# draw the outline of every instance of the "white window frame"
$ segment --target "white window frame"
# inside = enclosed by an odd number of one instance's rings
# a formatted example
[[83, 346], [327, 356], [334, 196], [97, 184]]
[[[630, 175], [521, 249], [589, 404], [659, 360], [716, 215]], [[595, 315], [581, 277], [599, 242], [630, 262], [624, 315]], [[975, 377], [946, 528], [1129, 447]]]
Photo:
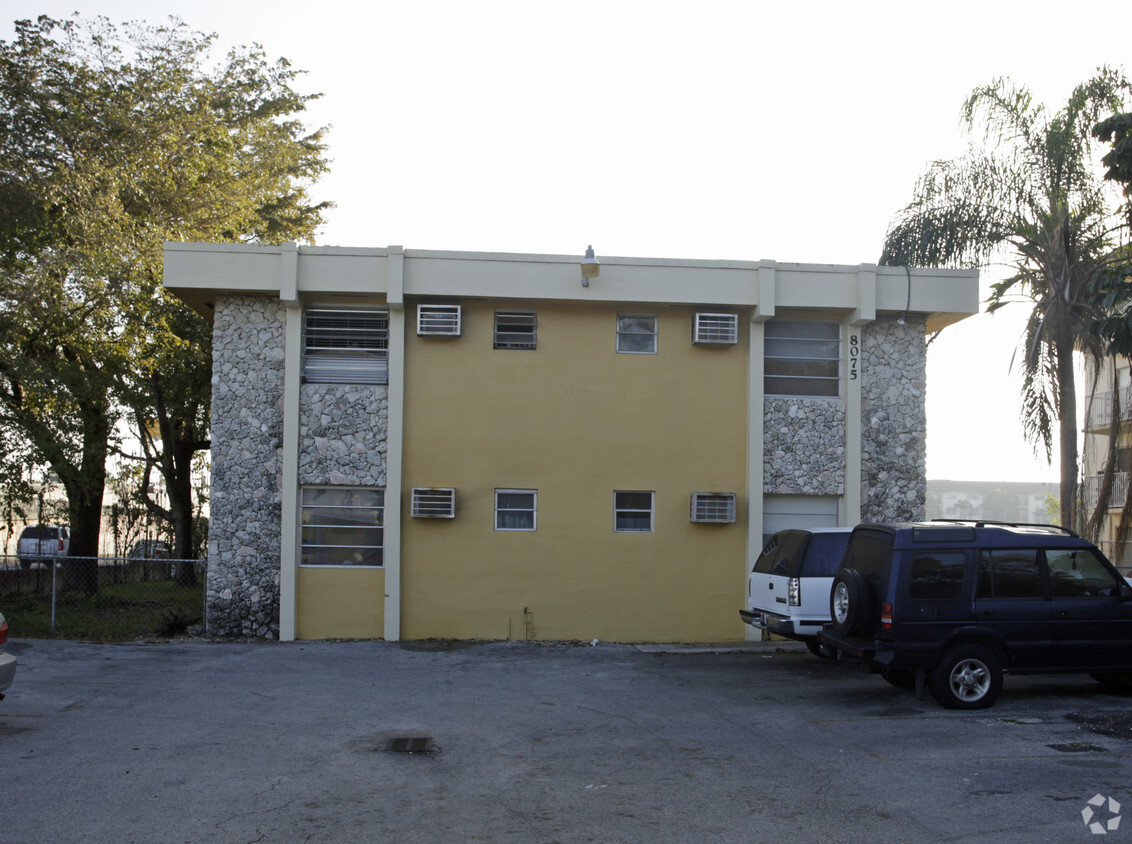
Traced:
[[734, 523], [736, 519], [736, 501], [737, 497], [735, 493], [708, 492], [692, 492], [690, 498], [690, 521], [697, 523], [725, 524]]
[[425, 488], [413, 487], [411, 491], [411, 505], [410, 512], [412, 518], [450, 519], [455, 517], [456, 499], [456, 490], [452, 488]]
[[[494, 498], [495, 505], [494, 514], [494, 522], [495, 530], [499, 532], [532, 532], [537, 530], [537, 490], [531, 489], [496, 488]], [[530, 507], [500, 507], [500, 495], [530, 495]], [[503, 526], [501, 523], [507, 515], [530, 513], [530, 525], [518, 527]]]
[[[617, 313], [617, 331], [616, 352], [626, 354], [658, 354], [658, 318], [655, 313]], [[651, 337], [650, 348], [645, 349], [629, 347], [641, 337]], [[632, 327], [630, 321], [639, 321], [646, 320], [651, 321], [651, 330], [643, 330]], [[633, 343], [629, 339], [633, 337]]]
[[[771, 319], [766, 322], [764, 329], [764, 394], [775, 396], [831, 398], [840, 398], [841, 392], [842, 328], [840, 323], [831, 321], [788, 319]], [[830, 330], [833, 336], [806, 336], [819, 328]], [[805, 373], [806, 368], [831, 369], [827, 374]], [[786, 391], [774, 388], [792, 385], [797, 389]], [[773, 354], [768, 350], [776, 348]]]
[[[655, 518], [655, 491], [641, 490], [618, 490], [613, 492], [613, 522], [614, 532], [649, 533], [654, 532]], [[621, 516], [630, 516], [636, 514], [648, 513], [648, 528], [621, 526]], [[629, 506], [630, 502], [621, 499], [621, 496], [630, 495], [649, 495], [649, 505], [647, 510], [637, 507]]]
[[309, 307], [303, 313], [303, 381], [314, 383], [387, 384], [388, 378], [389, 310], [316, 307]]
[[736, 314], [699, 312], [694, 315], [693, 326], [693, 343], [700, 345], [734, 345], [738, 343], [738, 318]]
[[[384, 568], [384, 525], [385, 489], [380, 487], [363, 487], [316, 485], [303, 485], [300, 490], [300, 566], [315, 568]], [[347, 562], [350, 553], [363, 559], [365, 554], [377, 558], [379, 562]], [[316, 555], [328, 558], [327, 562], [311, 561]], [[335, 492], [338, 496], [322, 496], [327, 492]], [[349, 499], [356, 495], [358, 503], [351, 503]]]
[[535, 350], [537, 346], [537, 311], [501, 309], [495, 311], [493, 348], [511, 350]]
[[461, 335], [462, 325], [461, 305], [431, 304], [419, 304], [417, 312], [417, 336], [431, 336], [452, 337]]

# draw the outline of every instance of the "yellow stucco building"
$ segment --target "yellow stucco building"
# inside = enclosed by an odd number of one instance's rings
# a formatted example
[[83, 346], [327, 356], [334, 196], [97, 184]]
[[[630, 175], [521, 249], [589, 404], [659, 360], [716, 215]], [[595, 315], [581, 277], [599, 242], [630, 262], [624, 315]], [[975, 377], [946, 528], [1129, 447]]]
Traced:
[[746, 575], [768, 532], [784, 526], [914, 518], [923, 513], [925, 334], [977, 311], [977, 274], [968, 271], [717, 261], [534, 255], [403, 250], [167, 243], [165, 285], [214, 321], [213, 453], [207, 623], [212, 633], [311, 638], [723, 641], [742, 639]]
[[1110, 356], [1102, 359], [1098, 368], [1092, 361], [1086, 361], [1091, 388], [1087, 396], [1084, 422], [1085, 440], [1081, 457], [1083, 481], [1082, 495], [1086, 518], [1092, 518], [1100, 503], [1100, 532], [1095, 542], [1124, 573], [1132, 572], [1132, 547], [1127, 536], [1121, 537], [1120, 525], [1128, 500], [1129, 479], [1132, 475], [1132, 363], [1126, 358]]

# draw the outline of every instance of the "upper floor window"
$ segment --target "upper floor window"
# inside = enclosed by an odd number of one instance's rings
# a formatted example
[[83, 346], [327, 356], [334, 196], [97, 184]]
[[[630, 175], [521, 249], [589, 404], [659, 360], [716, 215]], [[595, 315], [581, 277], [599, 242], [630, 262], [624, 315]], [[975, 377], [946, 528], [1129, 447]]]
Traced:
[[384, 384], [388, 382], [389, 317], [387, 311], [309, 308], [304, 312], [303, 339], [304, 356], [303, 377], [306, 382]]
[[617, 353], [657, 354], [657, 317], [653, 315], [631, 314], [618, 314], [617, 321]]
[[537, 317], [535, 312], [527, 311], [507, 311], [501, 310], [495, 312], [494, 349], [523, 349], [532, 350], [536, 348], [537, 336], [536, 338]]
[[840, 325], [834, 322], [770, 320], [765, 324], [764, 345], [764, 392], [771, 395], [835, 397], [839, 395], [840, 373]]

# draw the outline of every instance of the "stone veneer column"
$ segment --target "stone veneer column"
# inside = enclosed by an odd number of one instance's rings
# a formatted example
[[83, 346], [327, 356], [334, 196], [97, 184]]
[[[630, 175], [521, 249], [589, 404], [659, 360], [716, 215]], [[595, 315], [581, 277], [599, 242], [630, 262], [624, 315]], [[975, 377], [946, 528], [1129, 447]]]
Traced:
[[[860, 327], [861, 340], [861, 521], [904, 521], [923, 518], [926, 489], [926, 415], [925, 400], [926, 354], [924, 317], [909, 316], [902, 327], [895, 317], [884, 317]], [[844, 400], [770, 396], [764, 402], [763, 490], [766, 494], [841, 496], [845, 494], [846, 420]]]
[[862, 522], [910, 521], [923, 518], [926, 492], [926, 362], [925, 321], [923, 317], [909, 316], [904, 326], [894, 317], [883, 317], [862, 329]]
[[844, 488], [845, 444], [845, 411], [843, 399], [768, 396], [763, 403], [764, 449], [763, 456], [765, 493], [785, 495], [842, 495]]
[[206, 631], [212, 635], [271, 637], [278, 636], [280, 563], [282, 414], [285, 310], [276, 298], [231, 295], [217, 297], [213, 331], [212, 480], [210, 497], [209, 562], [206, 595]]

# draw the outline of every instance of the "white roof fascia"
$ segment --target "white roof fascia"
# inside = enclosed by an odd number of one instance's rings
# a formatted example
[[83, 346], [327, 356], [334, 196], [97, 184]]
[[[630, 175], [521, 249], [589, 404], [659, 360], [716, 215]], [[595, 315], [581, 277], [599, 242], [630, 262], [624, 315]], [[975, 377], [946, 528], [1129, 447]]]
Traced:
[[793, 309], [842, 312], [858, 325], [885, 314], [929, 314], [929, 324], [945, 325], [978, 312], [978, 274], [975, 270], [911, 269], [911, 287], [905, 268], [771, 262], [612, 257], [601, 256], [601, 274], [583, 287], [579, 256], [428, 251], [390, 248], [297, 247], [297, 278], [291, 283], [287, 254], [295, 246], [166, 243], [164, 285], [206, 315], [217, 294], [232, 293], [275, 295], [287, 302], [346, 297], [387, 300], [393, 307], [408, 299], [485, 299], [750, 308], [760, 321]]

